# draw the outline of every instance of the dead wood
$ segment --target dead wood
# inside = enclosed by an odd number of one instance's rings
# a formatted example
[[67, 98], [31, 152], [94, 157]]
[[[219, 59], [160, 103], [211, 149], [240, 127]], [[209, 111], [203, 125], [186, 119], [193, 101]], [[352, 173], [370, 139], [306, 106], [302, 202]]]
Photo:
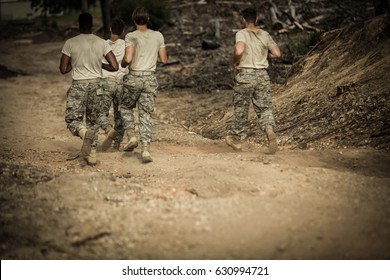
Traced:
[[[173, 59], [173, 63], [161, 68], [161, 74], [171, 75], [170, 81], [161, 81], [165, 88], [193, 88], [198, 92], [208, 92], [219, 89], [231, 88], [232, 78], [229, 72], [235, 33], [244, 27], [238, 12], [252, 4], [260, 11], [268, 11], [260, 14], [260, 22], [263, 29], [271, 33], [278, 44], [290, 44], [296, 34], [303, 32], [318, 32], [327, 31], [328, 20], [333, 20], [352, 13], [347, 11], [346, 7], [325, 1], [290, 1], [272, 0], [253, 3], [249, 1], [188, 1], [169, 0], [174, 17], [170, 27], [162, 28], [168, 50], [169, 57]], [[269, 70], [272, 81], [283, 84], [292, 73], [303, 60], [288, 51], [292, 47], [285, 49], [281, 60], [272, 61]], [[366, 12], [368, 6], [361, 5]], [[296, 61], [293, 68], [291, 63]], [[322, 43], [315, 46], [312, 50]]]

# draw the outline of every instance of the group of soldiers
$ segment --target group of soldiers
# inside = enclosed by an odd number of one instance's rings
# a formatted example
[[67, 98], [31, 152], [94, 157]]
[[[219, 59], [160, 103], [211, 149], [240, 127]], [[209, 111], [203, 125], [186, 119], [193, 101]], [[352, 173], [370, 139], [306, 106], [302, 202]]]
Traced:
[[[63, 74], [71, 72], [73, 81], [67, 93], [65, 120], [68, 128], [74, 136], [79, 136], [83, 141], [81, 153], [87, 164], [94, 166], [97, 162], [96, 154], [99, 128], [105, 130], [105, 138], [101, 146], [103, 152], [112, 147], [118, 151], [125, 135], [127, 139], [123, 151], [131, 152], [141, 143], [141, 158], [143, 163], [153, 162], [150, 152], [150, 143], [152, 139], [152, 116], [158, 84], [155, 74], [157, 63], [166, 64], [168, 59], [163, 36], [160, 32], [148, 29], [149, 13], [145, 7], [137, 7], [131, 16], [137, 30], [125, 34], [125, 40], [121, 39], [124, 29], [124, 22], [116, 17], [110, 24], [110, 39], [104, 40], [92, 33], [93, 19], [89, 13], [82, 13], [79, 17], [80, 34], [66, 41], [63, 47], [59, 70]], [[267, 73], [268, 59], [280, 57], [280, 49], [267, 32], [256, 27], [257, 15], [255, 8], [247, 8], [242, 13], [245, 28], [237, 32], [232, 66], [237, 72], [234, 79], [233, 101], [234, 105], [234, 125], [226, 137], [226, 143], [237, 151], [242, 151], [241, 142], [246, 136], [246, 125], [250, 103], [252, 103], [258, 118], [260, 127], [267, 135], [269, 152], [274, 153], [278, 150], [274, 130], [275, 122], [272, 111], [272, 104], [269, 77]], [[114, 113], [114, 127], [110, 122], [108, 113], [112, 104]], [[138, 134], [136, 134], [134, 108], [138, 108]]]
[[[152, 125], [151, 114], [153, 110], [158, 83], [154, 74], [156, 69], [157, 61], [167, 64], [167, 55], [163, 35], [159, 32], [148, 29], [149, 13], [144, 7], [138, 7], [133, 12], [132, 19], [136, 27], [135, 31], [127, 33], [124, 40], [120, 38], [124, 29], [124, 22], [120, 19], [113, 19], [110, 27], [111, 35], [109, 40], [103, 40], [92, 33], [93, 18], [89, 13], [82, 13], [79, 17], [79, 24], [80, 34], [66, 41], [62, 50], [60, 69], [62, 74], [72, 71], [72, 84], [67, 93], [67, 100], [65, 118], [68, 128], [72, 134], [83, 139], [81, 154], [89, 165], [97, 164], [96, 153], [98, 142], [98, 133], [100, 128], [105, 131], [105, 138], [102, 144], [102, 151], [108, 150], [114, 141], [113, 147], [119, 149], [125, 133], [129, 141], [124, 146], [124, 151], [133, 151], [138, 145], [138, 140], [135, 132], [134, 109], [138, 106], [139, 122], [139, 137], [142, 147], [141, 156], [144, 163], [151, 162], [150, 145], [152, 138]], [[114, 114], [114, 128], [108, 117], [111, 104], [113, 104]]]

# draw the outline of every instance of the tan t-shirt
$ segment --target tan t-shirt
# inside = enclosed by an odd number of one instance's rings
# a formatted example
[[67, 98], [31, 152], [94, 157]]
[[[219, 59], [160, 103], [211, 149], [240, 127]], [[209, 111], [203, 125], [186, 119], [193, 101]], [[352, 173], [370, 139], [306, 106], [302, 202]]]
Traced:
[[267, 68], [269, 64], [267, 59], [269, 50], [271, 50], [276, 44], [268, 32], [260, 29], [253, 31], [248, 29], [244, 29], [236, 32], [236, 43], [241, 42], [245, 43], [245, 50], [241, 58], [238, 68], [257, 68], [255, 69]]
[[145, 33], [137, 30], [129, 33], [125, 36], [126, 47], [131, 46], [135, 48], [134, 56], [129, 69], [136, 71], [155, 71], [158, 56], [158, 52], [160, 48], [165, 48], [164, 37], [159, 31], [155, 31], [148, 29]]
[[[119, 70], [114, 72], [108, 71], [104, 69], [102, 70], [103, 72], [103, 78], [114, 78], [118, 79], [123, 78], [124, 75], [128, 73], [128, 69], [126, 66], [125, 68], [121, 67], [121, 62], [124, 56], [125, 50], [125, 42], [123, 39], [119, 39], [115, 41], [111, 41], [109, 38], [107, 41], [113, 52], [119, 65]], [[106, 59], [104, 58], [102, 62], [104, 63], [108, 63]]]
[[106, 56], [112, 49], [106, 41], [93, 34], [81, 34], [67, 40], [63, 46], [62, 53], [70, 57], [71, 57], [72, 72], [72, 78], [75, 80], [80, 80], [100, 78], [102, 77], [102, 58]]

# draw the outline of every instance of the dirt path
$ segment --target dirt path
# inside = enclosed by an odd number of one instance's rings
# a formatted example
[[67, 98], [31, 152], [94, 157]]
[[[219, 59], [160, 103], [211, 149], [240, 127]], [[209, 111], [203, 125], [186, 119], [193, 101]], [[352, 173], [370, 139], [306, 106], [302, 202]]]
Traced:
[[197, 110], [190, 93], [181, 93], [173, 99], [164, 91], [158, 94], [154, 140], [152, 146], [153, 164], [141, 164], [138, 149], [133, 153], [116, 152], [98, 153], [98, 166], [88, 167], [79, 157], [75, 159], [82, 141], [71, 135], [64, 123], [65, 94], [70, 82], [70, 76], [60, 76], [58, 69], [59, 54], [63, 43], [28, 44], [1, 42], [2, 64], [13, 70], [21, 71], [28, 74], [0, 81], [1, 148], [0, 177], [0, 253], [1, 259], [390, 259], [390, 154], [371, 149], [315, 150], [294, 150], [284, 147], [275, 156], [266, 155], [264, 146], [253, 143], [245, 143], [243, 153], [232, 152], [222, 140], [208, 140], [187, 130], [182, 126], [176, 110]]

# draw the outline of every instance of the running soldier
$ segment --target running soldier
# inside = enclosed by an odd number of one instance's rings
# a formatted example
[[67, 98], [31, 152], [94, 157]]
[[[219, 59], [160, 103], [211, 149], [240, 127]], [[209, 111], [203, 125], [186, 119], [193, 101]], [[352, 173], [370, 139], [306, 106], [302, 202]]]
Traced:
[[138, 123], [141, 145], [141, 157], [144, 164], [152, 161], [150, 150], [150, 143], [152, 139], [152, 121], [151, 114], [154, 109], [155, 98], [158, 86], [157, 80], [154, 73], [155, 73], [157, 61], [167, 64], [167, 55], [163, 35], [159, 32], [148, 29], [147, 24], [149, 20], [149, 13], [144, 7], [137, 7], [132, 14], [132, 19], [136, 27], [136, 31], [128, 33], [125, 37], [126, 47], [124, 59], [122, 61], [122, 67], [129, 66], [129, 74], [124, 76], [124, 87], [122, 101], [120, 108], [124, 124], [125, 130], [129, 140], [124, 149], [130, 151], [137, 146], [132, 139], [136, 139], [134, 128], [134, 120], [133, 109], [138, 106], [139, 125]]
[[[81, 154], [89, 165], [95, 165], [97, 161], [96, 158], [96, 149], [98, 141], [98, 137], [99, 125], [98, 120], [100, 113], [99, 107], [101, 96], [103, 92], [100, 84], [102, 75], [102, 68], [111, 71], [117, 71], [119, 66], [111, 49], [106, 41], [92, 34], [93, 18], [89, 13], [82, 13], [79, 17], [79, 24], [80, 34], [66, 41], [63, 47], [60, 63], [60, 72], [64, 74], [71, 72], [73, 80], [71, 85], [67, 93], [67, 101], [66, 106], [65, 119], [68, 128], [74, 136], [78, 136], [83, 139]], [[109, 64], [101, 64], [104, 56]], [[86, 118], [84, 126], [84, 113]]]
[[[116, 72], [111, 72], [103, 69], [103, 80], [102, 84], [104, 93], [101, 108], [102, 109], [101, 113], [100, 122], [101, 126], [106, 133], [106, 137], [102, 144], [102, 150], [105, 151], [111, 147], [112, 141], [115, 141], [113, 146], [115, 150], [119, 150], [120, 144], [122, 142], [124, 131], [121, 114], [120, 115], [119, 106], [123, 90], [123, 76], [128, 73], [128, 69], [120, 67], [120, 69]], [[110, 28], [111, 33], [110, 37], [107, 41], [112, 49], [118, 63], [121, 63], [124, 56], [125, 48], [125, 41], [120, 38], [124, 29], [124, 22], [118, 18], [112, 20]], [[114, 121], [114, 129], [112, 126], [108, 118], [111, 105], [113, 103]]]
[[237, 151], [242, 151], [241, 140], [246, 137], [246, 128], [250, 103], [252, 103], [259, 122], [260, 129], [266, 133], [268, 140], [269, 153], [274, 154], [277, 150], [276, 136], [274, 132], [275, 122], [272, 110], [272, 102], [270, 84], [270, 80], [267, 72], [268, 64], [267, 58], [277, 58], [281, 56], [280, 49], [269, 34], [265, 31], [257, 28], [255, 25], [257, 18], [256, 10], [252, 8], [247, 8], [242, 12], [243, 20], [246, 28], [241, 30], [236, 33], [235, 43], [233, 58], [233, 68], [238, 70], [234, 80], [234, 91], [233, 95], [234, 111], [234, 121], [233, 126], [229, 134], [226, 138], [226, 143]]

